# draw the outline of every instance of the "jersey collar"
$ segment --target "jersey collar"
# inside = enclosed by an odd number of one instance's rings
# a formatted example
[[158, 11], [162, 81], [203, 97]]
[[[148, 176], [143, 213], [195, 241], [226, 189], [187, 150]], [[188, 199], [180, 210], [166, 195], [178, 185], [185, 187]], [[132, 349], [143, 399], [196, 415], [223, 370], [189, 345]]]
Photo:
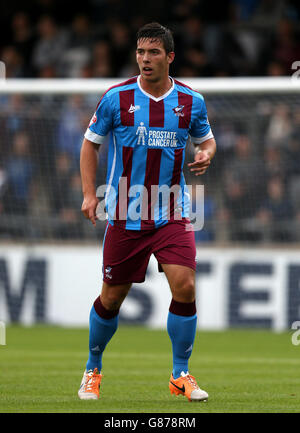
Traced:
[[174, 89], [174, 81], [172, 77], [168, 77], [171, 79], [172, 83], [172, 85], [170, 89], [163, 95], [157, 98], [147, 92], [141, 87], [140, 80], [140, 74], [137, 79], [138, 86], [141, 92], [148, 97], [156, 102], [158, 102], [162, 100], [168, 96]]

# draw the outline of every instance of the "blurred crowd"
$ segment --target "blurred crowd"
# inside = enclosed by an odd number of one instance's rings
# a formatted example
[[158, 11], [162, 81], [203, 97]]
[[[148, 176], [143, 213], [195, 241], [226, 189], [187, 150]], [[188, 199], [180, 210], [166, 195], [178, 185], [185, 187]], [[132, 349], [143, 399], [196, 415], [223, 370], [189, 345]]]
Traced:
[[[87, 0], [83, 3], [74, 1], [40, 0], [22, 1], [12, 0], [4, 5], [0, 1], [0, 18], [2, 29], [0, 45], [1, 60], [5, 63], [7, 78], [62, 78], [128, 77], [138, 73], [135, 60], [135, 35], [138, 28], [148, 21], [158, 21], [172, 28], [175, 37], [176, 57], [171, 74], [180, 77], [249, 76], [270, 76], [291, 75], [291, 64], [300, 59], [299, 24], [300, 6], [296, 0], [179, 0], [143, 3], [136, 0]], [[277, 95], [205, 95], [210, 117], [219, 150], [209, 170], [200, 180], [205, 186], [204, 211], [204, 229], [195, 233], [198, 242], [300, 242], [300, 107], [298, 95]], [[27, 96], [20, 95], [0, 95], [0, 238], [40, 240], [58, 239], [95, 239], [95, 231], [90, 223], [84, 219], [80, 211], [82, 199], [79, 165], [79, 156], [83, 135], [98, 101], [98, 96], [61, 96], [55, 95]], [[107, 144], [100, 147], [97, 185], [106, 184]], [[194, 201], [195, 179], [185, 168], [186, 183], [192, 185], [191, 196]], [[99, 222], [96, 232], [102, 238], [105, 222]], [[193, 159], [193, 148], [188, 146], [186, 161]]]
[[[265, 242], [300, 242], [300, 236], [300, 134], [300, 107], [298, 95], [290, 96], [281, 95], [265, 97], [254, 97], [252, 102], [241, 96], [230, 97], [224, 105], [224, 100], [210, 101], [215, 110], [211, 115], [214, 133], [217, 143], [218, 151], [208, 173], [202, 180], [206, 186], [205, 199], [205, 229], [195, 234], [198, 241]], [[231, 104], [235, 107], [227, 120], [225, 112]]]
[[[193, 200], [196, 183], [204, 183], [204, 229], [195, 233], [197, 242], [300, 242], [300, 107], [298, 95], [241, 95], [207, 95], [206, 99], [211, 123], [218, 147], [218, 151], [207, 173], [199, 179], [194, 177], [185, 166], [186, 183], [191, 186], [191, 195]], [[43, 96], [1, 95], [0, 100], [0, 238], [19, 239], [95, 239], [95, 231], [89, 221], [85, 220], [81, 212], [82, 197], [79, 167], [79, 156], [83, 135], [97, 101], [97, 97], [77, 95], [69, 96]], [[106, 184], [106, 165], [108, 144], [100, 146], [100, 153], [97, 186]], [[96, 231], [101, 239], [105, 227], [105, 221], [100, 221]], [[186, 162], [193, 159], [193, 148], [191, 144], [187, 146]], [[193, 202], [193, 210], [202, 211], [200, 206]]]
[[300, 6], [298, 0], [166, 0], [158, 2], [141, 2], [137, 0], [88, 0], [81, 2], [74, 0], [29, 0], [25, 2], [20, 0], [0, 3], [0, 20], [2, 32], [0, 47], [1, 60], [6, 64], [7, 78], [36, 77], [44, 78], [81, 77], [87, 78], [106, 77], [127, 77], [138, 73], [135, 60], [135, 36], [139, 27], [150, 21], [158, 21], [172, 29], [175, 38], [176, 56], [172, 72], [178, 77], [245, 76], [271, 76], [290, 75], [293, 61], [300, 58], [299, 29]]

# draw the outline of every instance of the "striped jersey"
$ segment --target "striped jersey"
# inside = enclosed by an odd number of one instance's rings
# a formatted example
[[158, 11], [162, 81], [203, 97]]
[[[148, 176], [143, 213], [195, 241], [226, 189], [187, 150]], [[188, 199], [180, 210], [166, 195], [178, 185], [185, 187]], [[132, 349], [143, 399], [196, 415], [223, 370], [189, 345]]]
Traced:
[[138, 230], [158, 228], [173, 219], [184, 219], [189, 217], [190, 205], [190, 197], [183, 173], [186, 145], [190, 138], [193, 143], [199, 144], [213, 137], [203, 96], [177, 80], [171, 78], [172, 86], [167, 93], [157, 98], [143, 90], [140, 83], [140, 75], [110, 88], [103, 95], [85, 133], [85, 138], [97, 144], [102, 144], [109, 133], [110, 135], [108, 154], [107, 179], [105, 202], [109, 222], [131, 230]]

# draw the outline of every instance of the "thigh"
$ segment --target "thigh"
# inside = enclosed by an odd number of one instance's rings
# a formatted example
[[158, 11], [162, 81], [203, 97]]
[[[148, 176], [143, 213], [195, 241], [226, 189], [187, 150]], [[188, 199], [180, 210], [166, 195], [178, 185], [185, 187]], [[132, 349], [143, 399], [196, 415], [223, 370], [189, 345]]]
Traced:
[[187, 267], [195, 271], [196, 269], [196, 249], [194, 232], [190, 228], [191, 225], [179, 221], [166, 224], [165, 226], [157, 230], [153, 244], [153, 252], [160, 266], [164, 264], [172, 264]]
[[109, 224], [106, 231], [105, 239], [103, 245], [103, 281], [109, 285], [124, 285], [135, 282], [142, 282], [145, 280], [145, 276], [151, 253], [151, 246], [149, 243], [150, 238], [140, 231], [126, 230], [115, 225], [113, 226]]

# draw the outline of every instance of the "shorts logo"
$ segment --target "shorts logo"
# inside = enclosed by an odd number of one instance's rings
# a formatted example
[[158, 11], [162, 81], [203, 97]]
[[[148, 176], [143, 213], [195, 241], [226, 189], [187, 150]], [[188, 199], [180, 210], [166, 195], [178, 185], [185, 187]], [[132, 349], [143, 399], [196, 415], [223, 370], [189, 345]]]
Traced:
[[109, 279], [112, 279], [111, 270], [113, 269], [109, 266], [108, 265], [105, 269], [105, 277]]
[[184, 117], [183, 108], [184, 110], [184, 105], [178, 105], [178, 106], [172, 109], [174, 113], [177, 117]]

